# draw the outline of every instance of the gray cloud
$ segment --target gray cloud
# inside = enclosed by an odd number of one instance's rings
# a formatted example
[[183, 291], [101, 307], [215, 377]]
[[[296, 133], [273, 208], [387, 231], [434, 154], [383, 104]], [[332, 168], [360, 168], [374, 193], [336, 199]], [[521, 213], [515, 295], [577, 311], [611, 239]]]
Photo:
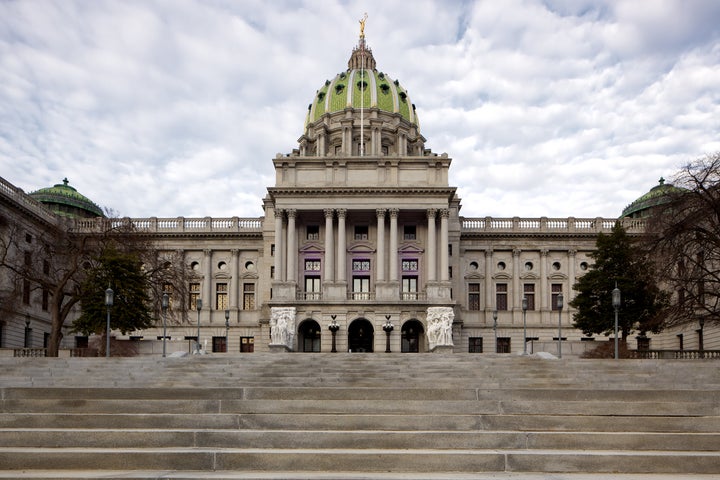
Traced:
[[302, 130], [307, 104], [324, 81], [345, 69], [351, 49], [357, 43], [358, 19], [368, 11], [366, 35], [381, 70], [400, 80], [417, 106], [428, 147], [452, 156], [451, 183], [459, 187], [465, 216], [614, 216], [663, 177], [671, 176], [683, 162], [720, 149], [720, 64], [719, 3], [709, 0], [639, 2], [587, 0], [485, 1], [381, 1], [242, 1], [108, 1], [0, 2], [0, 175], [28, 191], [57, 183], [66, 175], [79, 190], [100, 204], [127, 216], [259, 216], [266, 187], [274, 183], [271, 158], [294, 148]]

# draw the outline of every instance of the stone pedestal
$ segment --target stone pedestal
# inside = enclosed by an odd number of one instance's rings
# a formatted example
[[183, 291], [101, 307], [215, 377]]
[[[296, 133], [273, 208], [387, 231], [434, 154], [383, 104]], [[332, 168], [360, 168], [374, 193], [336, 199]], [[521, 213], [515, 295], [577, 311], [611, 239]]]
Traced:
[[452, 354], [454, 350], [454, 347], [449, 345], [438, 345], [431, 349], [430, 350], [431, 353], [448, 354]]
[[269, 347], [269, 351], [272, 353], [284, 353], [292, 351], [287, 345], [279, 344], [271, 344], [267, 347]]

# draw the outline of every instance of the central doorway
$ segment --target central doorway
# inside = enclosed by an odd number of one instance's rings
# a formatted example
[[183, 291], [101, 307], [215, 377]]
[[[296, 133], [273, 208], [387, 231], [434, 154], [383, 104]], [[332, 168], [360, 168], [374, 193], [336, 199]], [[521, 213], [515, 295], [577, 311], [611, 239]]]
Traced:
[[417, 320], [409, 320], [403, 324], [401, 331], [401, 353], [416, 353], [420, 352], [421, 344], [424, 343], [424, 329], [422, 323]]
[[348, 347], [350, 352], [373, 352], [374, 336], [374, 329], [371, 323], [366, 319], [357, 319], [350, 324], [348, 330]]
[[321, 330], [319, 324], [314, 320], [310, 319], [306, 319], [299, 325], [298, 332], [298, 345], [301, 352], [321, 352]]

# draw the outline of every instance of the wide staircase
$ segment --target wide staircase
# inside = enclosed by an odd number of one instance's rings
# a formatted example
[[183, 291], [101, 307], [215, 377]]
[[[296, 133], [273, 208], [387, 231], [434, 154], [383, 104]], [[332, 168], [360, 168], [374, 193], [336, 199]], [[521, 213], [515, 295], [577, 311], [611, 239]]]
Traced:
[[720, 364], [716, 361], [543, 359], [535, 356], [399, 354], [220, 354], [179, 358], [0, 358], [0, 478], [206, 479], [301, 479], [600, 478], [691, 478], [720, 478]]

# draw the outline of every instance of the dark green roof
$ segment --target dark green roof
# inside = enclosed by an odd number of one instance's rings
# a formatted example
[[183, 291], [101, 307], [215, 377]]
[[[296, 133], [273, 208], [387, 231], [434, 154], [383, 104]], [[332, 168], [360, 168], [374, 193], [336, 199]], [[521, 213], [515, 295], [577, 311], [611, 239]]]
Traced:
[[45, 205], [58, 215], [76, 218], [97, 217], [104, 216], [101, 208], [74, 188], [68, 185], [68, 181], [66, 177], [61, 184], [57, 184], [52, 187], [43, 188], [29, 194], [31, 197]]
[[626, 207], [623, 211], [621, 217], [642, 217], [647, 216], [651, 208], [668, 202], [672, 194], [684, 191], [682, 188], [676, 187], [671, 184], [665, 182], [665, 178], [660, 178], [659, 183], [648, 192], [643, 195]]

